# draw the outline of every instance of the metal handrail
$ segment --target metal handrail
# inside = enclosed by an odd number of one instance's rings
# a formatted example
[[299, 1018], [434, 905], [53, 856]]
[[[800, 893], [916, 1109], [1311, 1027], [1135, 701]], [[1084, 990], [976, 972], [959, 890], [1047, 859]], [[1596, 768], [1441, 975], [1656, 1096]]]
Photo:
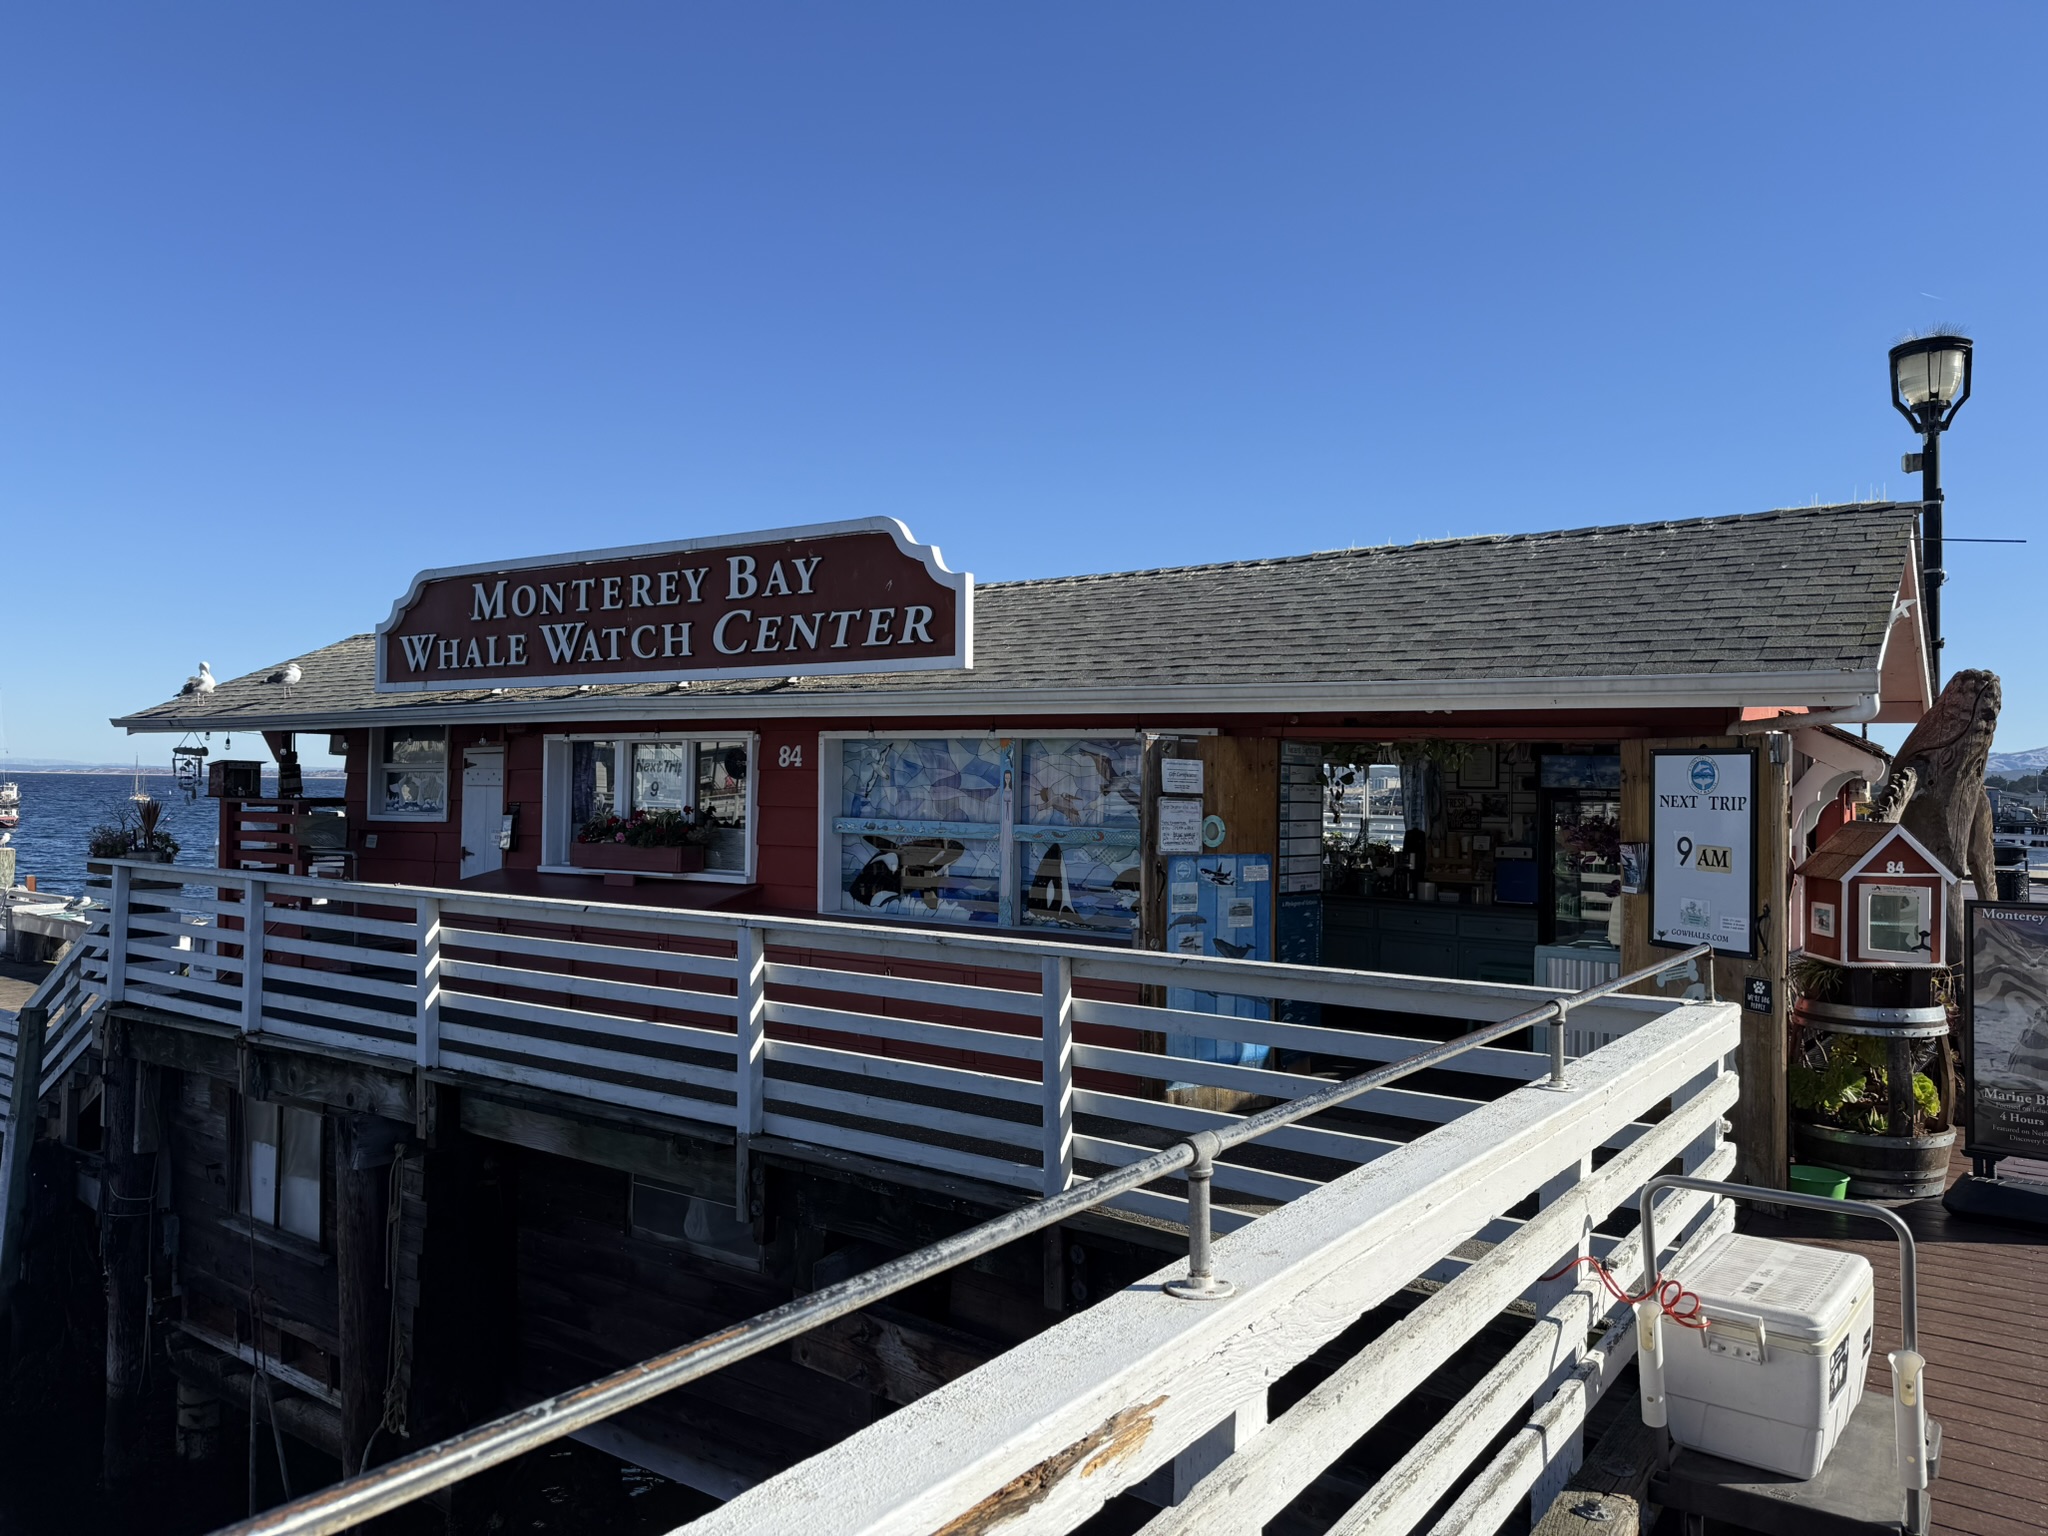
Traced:
[[[1449, 1062], [1464, 1052], [1566, 1013], [1583, 1002], [1638, 984], [1712, 951], [1702, 943], [1654, 965], [1533, 1009], [1216, 1130], [1199, 1132], [1165, 1150], [665, 1353], [499, 1418], [285, 1505], [221, 1529], [215, 1536], [319, 1536], [339, 1532], [769, 1349], [965, 1262], [1184, 1169], [1190, 1170], [1190, 1274], [1172, 1293], [1197, 1299], [1227, 1296], [1230, 1288], [1209, 1274], [1207, 1171], [1217, 1153], [1346, 1102], [1364, 1092]], [[1558, 1074], [1563, 1028], [1553, 1029], [1553, 1075]]]

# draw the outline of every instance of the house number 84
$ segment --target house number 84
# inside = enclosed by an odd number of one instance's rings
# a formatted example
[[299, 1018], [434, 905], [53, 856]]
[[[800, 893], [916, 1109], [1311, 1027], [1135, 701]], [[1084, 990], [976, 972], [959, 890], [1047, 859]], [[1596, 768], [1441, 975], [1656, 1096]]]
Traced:
[[784, 768], [800, 768], [802, 764], [802, 745], [783, 745], [778, 752], [778, 766]]

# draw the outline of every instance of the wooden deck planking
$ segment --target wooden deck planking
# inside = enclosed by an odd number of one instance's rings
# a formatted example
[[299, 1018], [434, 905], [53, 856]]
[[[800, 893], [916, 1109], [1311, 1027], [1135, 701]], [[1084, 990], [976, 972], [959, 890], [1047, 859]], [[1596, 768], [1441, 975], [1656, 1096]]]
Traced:
[[[2040, 1314], [2041, 1276], [2048, 1271], [2048, 1232], [1952, 1219], [1936, 1199], [1896, 1207], [1915, 1233], [1918, 1246], [1920, 1345], [1928, 1361], [1928, 1410], [1945, 1428], [1941, 1475], [1933, 1489], [1933, 1531], [1958, 1536], [2037, 1536], [2048, 1531], [2048, 1321]], [[1888, 1396], [1891, 1387], [1885, 1352], [1899, 1347], [1897, 1249], [1872, 1226], [1803, 1214], [1781, 1221], [1744, 1213], [1743, 1230], [1859, 1252], [1873, 1263], [1877, 1285], [1875, 1358], [1866, 1392]], [[1959, 1157], [1950, 1177], [1969, 1171]]]

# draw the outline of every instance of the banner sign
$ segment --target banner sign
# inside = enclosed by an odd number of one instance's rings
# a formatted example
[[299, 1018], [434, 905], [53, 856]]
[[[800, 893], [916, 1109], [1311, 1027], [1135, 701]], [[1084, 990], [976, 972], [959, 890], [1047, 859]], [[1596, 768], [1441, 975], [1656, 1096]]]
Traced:
[[1650, 870], [1651, 940], [1675, 948], [1710, 942], [1718, 954], [1754, 957], [1754, 916], [1757, 904], [1754, 854], [1756, 825], [1755, 758], [1750, 751], [1658, 750], [1652, 752], [1652, 828]]
[[2048, 1160], [2048, 907], [1982, 902], [1967, 903], [1967, 980], [1968, 1014], [1964, 1057], [1971, 1102], [1967, 1151]]
[[750, 676], [795, 676], [971, 668], [972, 576], [947, 570], [936, 547], [918, 544], [900, 521], [876, 518], [759, 533], [544, 557], [422, 572], [376, 633], [376, 689], [381, 692], [685, 681]]

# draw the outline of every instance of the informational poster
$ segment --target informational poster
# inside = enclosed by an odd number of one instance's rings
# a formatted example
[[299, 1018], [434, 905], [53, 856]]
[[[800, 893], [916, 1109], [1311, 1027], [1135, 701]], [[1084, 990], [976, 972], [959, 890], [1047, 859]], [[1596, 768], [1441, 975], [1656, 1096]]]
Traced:
[[1172, 795], [1201, 795], [1204, 791], [1204, 762], [1198, 758], [1179, 758], [1167, 757], [1160, 760], [1161, 788], [1164, 793]]
[[1158, 813], [1157, 830], [1158, 852], [1162, 854], [1191, 854], [1201, 852], [1203, 847], [1203, 802], [1199, 798], [1162, 796], [1157, 799]]
[[2048, 1160], [2048, 907], [1973, 901], [1967, 904], [1968, 1027], [1965, 1032], [1965, 1065], [1971, 1099], [1968, 1148], [1973, 1152]]
[[[1166, 861], [1169, 916], [1167, 949], [1178, 954], [1264, 961], [1272, 959], [1272, 864], [1265, 855], [1205, 854], [1196, 858], [1176, 857]], [[1258, 1019], [1270, 1018], [1270, 1004], [1264, 996], [1243, 996], [1183, 988], [1168, 988], [1167, 1001], [1170, 1008]], [[1168, 1034], [1167, 1054], [1254, 1067], [1265, 1063], [1270, 1047], [1242, 1042]]]
[[1756, 834], [1755, 758], [1753, 752], [1659, 750], [1652, 753], [1652, 833], [1650, 853], [1651, 941], [1679, 948], [1710, 942], [1717, 953], [1748, 958], [1754, 956], [1754, 921], [1757, 905], [1754, 853]]

